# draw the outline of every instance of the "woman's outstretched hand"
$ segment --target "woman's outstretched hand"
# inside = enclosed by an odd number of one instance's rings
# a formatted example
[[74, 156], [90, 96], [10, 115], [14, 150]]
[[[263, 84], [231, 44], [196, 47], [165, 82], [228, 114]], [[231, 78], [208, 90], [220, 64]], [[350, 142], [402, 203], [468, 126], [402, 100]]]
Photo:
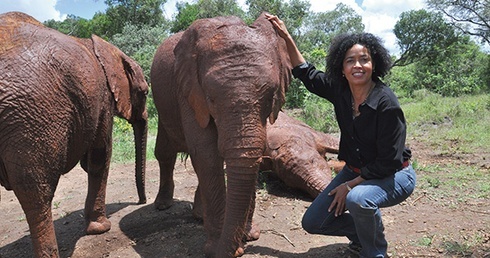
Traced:
[[305, 61], [302, 55], [296, 45], [293, 39], [289, 33], [284, 22], [277, 17], [277, 16], [269, 14], [265, 14], [266, 19], [270, 21], [280, 37], [283, 38], [286, 44], [292, 67], [295, 67], [303, 63], [305, 63]]
[[286, 39], [289, 37], [289, 33], [284, 22], [277, 17], [277, 16], [269, 14], [265, 14], [266, 18], [272, 23], [278, 33], [282, 38]]

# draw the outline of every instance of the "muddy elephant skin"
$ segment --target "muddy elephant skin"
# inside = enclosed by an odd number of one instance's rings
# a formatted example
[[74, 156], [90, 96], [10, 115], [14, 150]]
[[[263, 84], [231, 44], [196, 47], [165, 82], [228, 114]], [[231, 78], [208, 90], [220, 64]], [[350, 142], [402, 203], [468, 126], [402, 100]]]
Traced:
[[[267, 119], [273, 123], [277, 117], [279, 111], [285, 100], [285, 92], [291, 78], [291, 66], [286, 51], [285, 43], [276, 33], [270, 22], [262, 15], [249, 27], [237, 17], [221, 17], [197, 20], [184, 32], [176, 34], [165, 40], [156, 52], [151, 71], [152, 90], [159, 117], [158, 132], [155, 153], [160, 165], [161, 180], [159, 192], [155, 201], [157, 208], [163, 209], [172, 205], [174, 184], [173, 179], [173, 169], [178, 151], [189, 153], [193, 167], [197, 174], [199, 183], [196, 200], [202, 200], [204, 226], [207, 237], [205, 248], [205, 254], [210, 257], [232, 257], [243, 253], [242, 242], [245, 232], [245, 224], [253, 216], [255, 186], [261, 157], [265, 149]], [[224, 163], [226, 163], [226, 182], [224, 174]]]
[[86, 233], [97, 234], [108, 231], [111, 225], [105, 213], [105, 193], [112, 148], [112, 136], [113, 116], [117, 115], [129, 121], [132, 125], [135, 133], [136, 157], [136, 174], [141, 203], [146, 201], [143, 188], [144, 180], [147, 123], [146, 98], [148, 87], [141, 69], [136, 63], [114, 46], [96, 36], [89, 39], [78, 39], [45, 27], [33, 18], [23, 13], [13, 12], [0, 14], [0, 183], [8, 190], [13, 190], [25, 213], [31, 236], [35, 257], [58, 257], [59, 253], [53, 225], [51, 207], [57, 184], [61, 175], [68, 172], [79, 162], [88, 175], [88, 191], [85, 206]]
[[331, 135], [319, 132], [302, 122], [289, 116], [281, 111], [275, 123], [267, 125], [267, 147], [260, 166], [261, 171], [269, 170], [273, 171], [287, 186], [294, 188], [299, 189], [309, 194], [312, 198], [316, 198], [330, 182], [332, 179], [332, 172], [338, 172], [346, 164], [342, 161], [334, 159], [326, 160], [326, 154], [338, 154], [339, 138]]

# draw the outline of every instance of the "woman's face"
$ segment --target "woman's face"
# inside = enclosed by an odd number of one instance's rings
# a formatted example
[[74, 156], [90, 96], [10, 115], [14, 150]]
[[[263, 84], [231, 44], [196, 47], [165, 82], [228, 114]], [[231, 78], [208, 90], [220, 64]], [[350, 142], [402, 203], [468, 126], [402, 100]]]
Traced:
[[356, 44], [347, 51], [343, 61], [343, 69], [342, 71], [350, 86], [371, 86], [372, 78], [372, 74], [374, 67], [370, 54], [368, 50], [364, 45]]

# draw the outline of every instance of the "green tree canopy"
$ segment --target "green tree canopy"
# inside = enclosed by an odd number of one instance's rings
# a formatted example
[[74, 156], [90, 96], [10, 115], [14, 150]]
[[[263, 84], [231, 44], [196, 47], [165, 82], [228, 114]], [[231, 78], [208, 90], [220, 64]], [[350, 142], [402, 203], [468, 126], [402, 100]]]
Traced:
[[44, 22], [45, 26], [55, 29], [65, 34], [73, 36], [82, 38], [86, 38], [90, 37], [93, 32], [93, 25], [91, 21], [71, 14], [70, 13], [65, 20], [61, 21], [56, 21], [52, 19]]
[[109, 38], [118, 33], [121, 33], [124, 27], [128, 24], [139, 26], [148, 25], [154, 27], [162, 26], [165, 21], [165, 17], [163, 15], [163, 6], [167, 0], [105, 0], [104, 2], [108, 7], [106, 12], [108, 23], [106, 24], [108, 27], [104, 34]]
[[362, 17], [355, 12], [354, 10], [345, 4], [339, 3], [334, 10], [326, 12], [316, 13], [311, 13], [309, 17], [305, 22], [304, 30], [305, 32], [301, 41], [301, 48], [308, 50], [320, 49], [327, 50], [333, 37], [341, 33], [358, 32], [364, 32], [364, 25], [362, 22]]
[[198, 0], [197, 3], [191, 4], [184, 2], [178, 2], [176, 6], [177, 8], [177, 15], [176, 15], [171, 28], [171, 32], [174, 33], [185, 30], [197, 19], [206, 18], [210, 18], [218, 16], [228, 16], [232, 15], [240, 17], [243, 19], [245, 17], [245, 13], [240, 7], [235, 0]]
[[454, 28], [444, 20], [441, 14], [425, 11], [427, 10], [413, 10], [400, 14], [400, 20], [395, 24], [394, 33], [397, 38], [397, 43], [401, 50], [401, 56], [394, 62], [393, 66], [402, 66], [410, 64], [422, 59], [430, 60], [441, 54], [441, 51], [459, 40]]

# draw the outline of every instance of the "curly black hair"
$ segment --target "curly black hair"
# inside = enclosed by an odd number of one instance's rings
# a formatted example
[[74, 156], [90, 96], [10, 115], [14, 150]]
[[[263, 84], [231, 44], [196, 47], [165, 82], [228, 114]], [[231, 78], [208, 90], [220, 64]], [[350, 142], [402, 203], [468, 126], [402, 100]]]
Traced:
[[378, 37], [370, 33], [349, 33], [345, 34], [341, 34], [337, 36], [332, 40], [326, 60], [326, 73], [327, 77], [334, 81], [347, 83], [347, 80], [342, 75], [343, 61], [348, 50], [357, 43], [367, 48], [371, 56], [374, 67], [372, 77], [374, 81], [378, 81], [386, 75], [389, 71], [391, 69], [392, 63], [391, 57], [388, 51], [382, 44], [382, 40]]

